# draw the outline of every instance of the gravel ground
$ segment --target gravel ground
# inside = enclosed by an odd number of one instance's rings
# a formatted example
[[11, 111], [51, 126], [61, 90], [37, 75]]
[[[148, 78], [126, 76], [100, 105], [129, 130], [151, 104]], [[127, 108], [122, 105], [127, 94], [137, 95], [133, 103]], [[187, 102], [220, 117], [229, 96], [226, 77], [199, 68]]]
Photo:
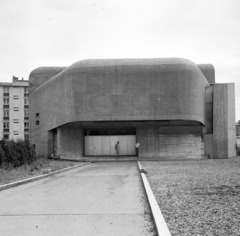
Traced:
[[147, 171], [147, 177], [163, 215], [172, 235], [184, 236], [188, 235], [221, 236], [235, 236], [240, 235], [240, 157], [223, 160], [210, 160], [188, 161], [148, 161], [141, 161], [142, 165]]

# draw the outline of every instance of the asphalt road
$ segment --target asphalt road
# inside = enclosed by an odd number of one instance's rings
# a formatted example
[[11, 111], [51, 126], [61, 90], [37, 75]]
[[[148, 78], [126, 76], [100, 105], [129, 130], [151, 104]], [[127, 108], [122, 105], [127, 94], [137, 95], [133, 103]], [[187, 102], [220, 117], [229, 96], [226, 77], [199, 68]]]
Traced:
[[9, 235], [34, 236], [42, 235], [46, 236], [50, 235], [91, 236], [99, 235], [108, 236], [126, 236], [130, 235], [143, 236], [155, 235], [154, 228], [150, 215], [150, 211], [146, 199], [138, 171], [136, 162], [102, 162], [100, 163], [93, 163], [37, 181], [5, 190], [0, 192], [0, 235], [3, 236]]

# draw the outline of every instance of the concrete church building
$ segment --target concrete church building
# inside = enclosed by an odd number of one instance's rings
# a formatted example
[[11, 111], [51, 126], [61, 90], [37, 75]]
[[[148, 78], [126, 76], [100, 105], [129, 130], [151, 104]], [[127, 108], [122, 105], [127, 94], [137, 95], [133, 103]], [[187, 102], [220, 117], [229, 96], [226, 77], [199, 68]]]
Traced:
[[135, 144], [137, 140], [140, 144], [139, 158], [149, 160], [215, 158], [227, 158], [235, 156], [235, 97], [234, 84], [230, 83], [221, 84], [215, 83], [215, 76], [214, 67], [209, 64], [196, 64], [190, 60], [179, 58], [160, 58], [158, 59], [95, 59], [79, 61], [68, 67], [41, 67], [32, 71], [30, 75], [30, 141], [35, 146], [37, 155], [51, 156], [52, 154], [66, 158], [81, 159], [96, 156], [115, 156], [114, 146], [118, 140], [120, 144], [120, 156], [135, 156]]

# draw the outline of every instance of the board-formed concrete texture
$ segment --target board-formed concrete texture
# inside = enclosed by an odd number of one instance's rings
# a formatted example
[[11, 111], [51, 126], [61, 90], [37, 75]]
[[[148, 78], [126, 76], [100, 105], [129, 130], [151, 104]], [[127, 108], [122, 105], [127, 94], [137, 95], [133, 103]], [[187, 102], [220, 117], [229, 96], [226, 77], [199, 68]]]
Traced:
[[[68, 67], [43, 67], [33, 70], [29, 76], [30, 84], [30, 140], [35, 146], [38, 155], [59, 155], [63, 157], [80, 158], [87, 156], [86, 153], [97, 153], [98, 155], [113, 154], [115, 143], [105, 140], [121, 140], [122, 135], [136, 135], [136, 140], [140, 143], [139, 158], [148, 160], [153, 159], [158, 160], [184, 158], [228, 158], [234, 155], [234, 148], [233, 129], [235, 122], [234, 97], [234, 84], [215, 84], [215, 76], [214, 67], [209, 64], [202, 64], [198, 65], [189, 60], [180, 58], [156, 58], [152, 59], [95, 59], [79, 61]], [[91, 141], [86, 148], [85, 136], [100, 136]], [[124, 150], [127, 142], [120, 142], [120, 149]]]

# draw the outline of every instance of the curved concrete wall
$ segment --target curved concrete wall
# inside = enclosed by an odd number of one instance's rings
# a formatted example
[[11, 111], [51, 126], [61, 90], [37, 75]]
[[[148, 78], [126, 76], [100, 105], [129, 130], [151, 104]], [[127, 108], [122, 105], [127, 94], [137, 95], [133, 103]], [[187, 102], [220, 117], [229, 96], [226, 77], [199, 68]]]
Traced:
[[205, 77], [208, 81], [210, 83], [215, 83], [215, 70], [213, 65], [211, 64], [198, 64], [198, 66], [201, 71]]
[[[42, 128], [45, 130], [49, 130], [71, 122], [82, 121], [115, 121], [120, 120], [124, 121], [143, 120], [192, 120], [204, 124], [205, 118], [205, 88], [208, 84], [208, 82], [196, 64], [186, 59], [172, 58], [162, 59], [132, 59], [100, 60], [86, 60], [80, 61], [67, 68], [37, 69], [30, 74], [30, 81], [32, 88], [30, 95], [30, 115], [32, 120], [35, 120], [35, 114], [40, 113], [40, 123], [39, 127], [32, 127], [32, 130]], [[45, 82], [39, 87], [38, 81]]]
[[32, 71], [29, 76], [30, 80], [29, 87], [29, 91], [31, 92], [39, 86], [41, 85], [53, 77], [58, 74], [65, 69], [67, 68], [65, 67], [41, 67]]

